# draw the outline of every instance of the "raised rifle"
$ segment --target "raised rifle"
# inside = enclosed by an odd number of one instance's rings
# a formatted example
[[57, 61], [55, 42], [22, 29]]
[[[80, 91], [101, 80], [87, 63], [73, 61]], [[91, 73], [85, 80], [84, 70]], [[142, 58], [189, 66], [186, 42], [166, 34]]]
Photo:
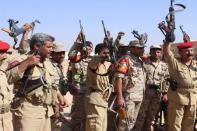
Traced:
[[[161, 31], [165, 37], [165, 41], [170, 42], [174, 42], [175, 40], [175, 36], [174, 32], [175, 28], [175, 13], [182, 11], [186, 8], [183, 4], [174, 4], [172, 3], [176, 0], [170, 0], [171, 4], [170, 2], [169, 13], [166, 15], [165, 20], [165, 21], [160, 22], [158, 26], [158, 27]], [[174, 9], [174, 5], [179, 7], [182, 9], [178, 9], [176, 10]], [[166, 24], [167, 22], [167, 26]]]
[[105, 37], [103, 43], [107, 48], [108, 46], [108, 48], [110, 52], [111, 62], [114, 63], [115, 63], [115, 58], [116, 60], [115, 55], [113, 43], [113, 38], [111, 36], [109, 31], [107, 29], [106, 31], [105, 25], [103, 20], [102, 19], [102, 23]]
[[134, 30], [131, 32], [134, 36], [134, 37], [138, 39], [140, 43], [140, 44], [144, 45], [147, 41], [148, 40], [148, 36], [147, 33], [144, 33], [140, 35], [138, 32], [139, 31]]
[[185, 42], [189, 42], [190, 40], [190, 38], [188, 34], [183, 30], [183, 26], [180, 26], [180, 30], [182, 31], [183, 37], [183, 41]]
[[[9, 24], [9, 29], [5, 28], [1, 28], [3, 29], [1, 30], [9, 34], [9, 36], [13, 38], [15, 43], [14, 43], [13, 47], [15, 50], [15, 47], [18, 41], [17, 36], [18, 36], [26, 31], [27, 30], [23, 27], [19, 27], [16, 25], [20, 22], [19, 21], [11, 19], [8, 20]], [[31, 36], [32, 36], [35, 25], [35, 23], [40, 23], [40, 21], [36, 20], [32, 22], [31, 21], [32, 28], [32, 32]]]
[[87, 47], [86, 40], [84, 32], [84, 29], [81, 23], [81, 20], [79, 20], [80, 28], [80, 38], [82, 42], [82, 46], [83, 52], [86, 56], [88, 52], [87, 51]]

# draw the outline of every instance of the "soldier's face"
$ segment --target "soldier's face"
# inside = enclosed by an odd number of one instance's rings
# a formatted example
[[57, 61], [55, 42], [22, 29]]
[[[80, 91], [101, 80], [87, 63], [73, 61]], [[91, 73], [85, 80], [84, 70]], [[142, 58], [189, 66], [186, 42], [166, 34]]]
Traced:
[[90, 56], [90, 54], [91, 54], [93, 49], [91, 48], [93, 47], [87, 46], [88, 56]]
[[131, 51], [131, 53], [138, 57], [139, 57], [143, 56], [144, 52], [144, 47], [132, 47], [130, 51]]
[[150, 52], [151, 58], [155, 60], [157, 60], [161, 59], [162, 55], [161, 50], [159, 49], [151, 49]]
[[45, 58], [50, 57], [50, 55], [53, 49], [53, 42], [49, 41], [46, 41], [44, 45], [40, 47], [39, 51], [40, 50], [41, 57]]
[[193, 48], [185, 48], [187, 49], [183, 49], [179, 50], [179, 53], [182, 59], [193, 59], [194, 53], [194, 52]]
[[109, 49], [108, 48], [104, 48], [104, 50], [103, 48], [99, 55], [105, 57], [109, 57], [110, 56]]
[[52, 58], [55, 62], [59, 63], [59, 64], [63, 62], [65, 57], [65, 51], [61, 51], [63, 52], [52, 52], [51, 57], [52, 55]]

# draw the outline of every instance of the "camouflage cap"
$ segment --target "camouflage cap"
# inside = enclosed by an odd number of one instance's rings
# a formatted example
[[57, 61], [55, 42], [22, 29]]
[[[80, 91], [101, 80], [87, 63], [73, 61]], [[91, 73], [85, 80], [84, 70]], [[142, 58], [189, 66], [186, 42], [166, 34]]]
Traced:
[[120, 42], [119, 45], [119, 47], [127, 47], [128, 45], [126, 43]]
[[56, 39], [52, 36], [44, 33], [38, 33], [34, 34], [30, 40], [30, 44], [41, 43], [39, 44], [44, 44], [44, 42], [48, 41], [52, 41], [52, 42]]
[[130, 41], [129, 46], [130, 47], [145, 47], [145, 45], [138, 40], [132, 40], [134, 41]]
[[153, 45], [149, 48], [152, 49], [161, 49], [161, 46], [159, 45]]
[[56, 52], [65, 52], [65, 45], [63, 43], [59, 42], [54, 42], [53, 51]]

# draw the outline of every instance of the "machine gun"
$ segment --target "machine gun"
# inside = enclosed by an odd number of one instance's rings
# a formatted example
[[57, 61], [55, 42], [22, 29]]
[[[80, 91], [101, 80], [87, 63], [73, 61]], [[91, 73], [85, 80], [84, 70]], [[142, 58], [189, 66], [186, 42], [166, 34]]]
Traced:
[[139, 31], [134, 30], [131, 32], [134, 36], [134, 37], [138, 39], [141, 45], [142, 43], [142, 45], [146, 44], [148, 37], [147, 33], [141, 34], [141, 35], [137, 32]]
[[[160, 22], [158, 26], [158, 27], [164, 35], [165, 37], [165, 41], [170, 42], [174, 42], [175, 40], [175, 36], [174, 32], [175, 28], [175, 13], [182, 11], [186, 8], [183, 4], [173, 4], [174, 0], [171, 0], [171, 3], [169, 8], [169, 12], [166, 17], [166, 19], [165, 17], [166, 22], [165, 21]], [[176, 10], [174, 9], [174, 5], [179, 7], [182, 9], [178, 9]], [[167, 23], [167, 25], [165, 24], [166, 23]]]
[[[9, 29], [5, 28], [2, 28], [2, 32], [3, 31], [9, 34], [9, 36], [13, 38], [15, 43], [14, 43], [13, 47], [15, 50], [15, 47], [18, 41], [17, 36], [18, 36], [26, 31], [26, 30], [28, 30], [23, 27], [20, 27], [20, 28], [16, 25], [20, 22], [19, 21], [11, 19], [8, 20], [9, 24]], [[33, 34], [34, 26], [35, 28], [35, 23], [40, 23], [40, 21], [36, 20], [32, 22], [31, 21], [32, 28], [32, 32], [31, 36]]]
[[103, 20], [102, 19], [102, 23], [105, 36], [104, 39], [103, 43], [107, 48], [108, 46], [108, 48], [110, 52], [111, 62], [114, 63], [115, 61], [115, 55], [113, 43], [113, 38], [111, 36], [109, 31], [107, 29], [106, 31], [105, 25]]
[[183, 41], [185, 42], [189, 42], [190, 40], [190, 38], [188, 34], [183, 30], [183, 26], [180, 26], [180, 30], [182, 31], [183, 37]]

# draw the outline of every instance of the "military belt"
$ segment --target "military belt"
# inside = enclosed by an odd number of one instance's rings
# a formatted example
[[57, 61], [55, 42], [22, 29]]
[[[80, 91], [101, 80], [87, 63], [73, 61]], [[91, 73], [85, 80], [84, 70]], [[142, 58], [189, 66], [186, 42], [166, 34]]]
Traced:
[[109, 97], [111, 94], [111, 88], [109, 88], [111, 87], [107, 88], [103, 91], [96, 89], [91, 89], [90, 93], [91, 92], [96, 92], [102, 95], [103, 99], [107, 101], [108, 101]]
[[147, 86], [151, 89], [155, 89], [156, 90], [160, 89], [160, 86], [156, 85], [149, 85]]
[[2, 114], [6, 113], [10, 111], [10, 105], [0, 105], [0, 114]]
[[45, 104], [40, 100], [34, 100], [36, 99], [32, 96], [26, 96], [25, 99], [25, 101], [31, 103], [33, 105], [38, 105], [43, 106]]

